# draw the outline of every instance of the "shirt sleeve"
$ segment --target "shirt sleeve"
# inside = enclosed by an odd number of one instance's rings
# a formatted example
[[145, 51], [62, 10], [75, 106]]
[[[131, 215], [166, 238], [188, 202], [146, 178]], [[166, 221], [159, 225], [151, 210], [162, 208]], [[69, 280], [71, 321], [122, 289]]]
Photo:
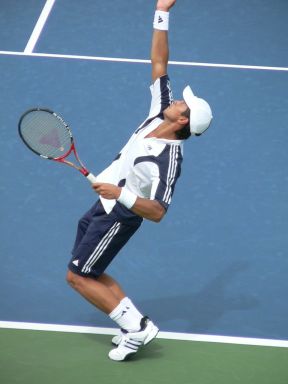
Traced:
[[149, 118], [154, 117], [161, 115], [166, 108], [173, 102], [173, 96], [169, 76], [165, 75], [155, 80], [155, 82], [151, 85], [150, 89], [152, 97], [149, 114]]
[[179, 146], [168, 146], [170, 147], [167, 153], [168, 157], [168, 161], [160, 162], [158, 165], [158, 172], [152, 175], [152, 183], [150, 199], [156, 200], [167, 210], [171, 202], [177, 180], [181, 173], [181, 164], [183, 159], [180, 148]]

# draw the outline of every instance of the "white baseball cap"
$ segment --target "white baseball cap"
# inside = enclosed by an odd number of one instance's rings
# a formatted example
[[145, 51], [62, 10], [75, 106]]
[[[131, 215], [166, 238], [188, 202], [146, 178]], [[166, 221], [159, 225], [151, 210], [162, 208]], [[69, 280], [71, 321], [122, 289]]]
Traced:
[[212, 118], [213, 118], [211, 109], [208, 103], [204, 99], [196, 97], [189, 86], [186, 86], [183, 91], [183, 97], [185, 102], [188, 106], [190, 110], [190, 130], [192, 134], [200, 135], [209, 128]]

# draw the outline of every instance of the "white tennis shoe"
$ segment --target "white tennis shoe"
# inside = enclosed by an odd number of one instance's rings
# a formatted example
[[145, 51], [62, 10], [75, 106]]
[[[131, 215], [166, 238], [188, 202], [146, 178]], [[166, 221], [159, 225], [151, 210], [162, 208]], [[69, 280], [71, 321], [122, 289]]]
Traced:
[[138, 351], [141, 346], [146, 345], [150, 342], [158, 335], [159, 329], [154, 324], [148, 317], [143, 317], [140, 324], [141, 328], [139, 332], [129, 332], [125, 333], [121, 330], [121, 334], [113, 337], [112, 342], [114, 344], [118, 347], [111, 350], [108, 355], [111, 360], [118, 361], [124, 361], [130, 356], [134, 354]]
[[118, 346], [120, 344], [122, 337], [125, 337], [125, 333], [121, 330], [120, 332], [121, 332], [120, 334], [113, 337], [111, 342], [112, 342], [113, 345]]

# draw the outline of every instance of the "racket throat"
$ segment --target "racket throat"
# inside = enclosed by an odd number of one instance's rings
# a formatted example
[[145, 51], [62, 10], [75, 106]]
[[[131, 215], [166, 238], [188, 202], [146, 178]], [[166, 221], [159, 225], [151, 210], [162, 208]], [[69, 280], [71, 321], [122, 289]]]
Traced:
[[86, 178], [89, 173], [84, 167], [80, 166], [78, 166], [72, 162], [66, 159], [53, 159], [58, 162], [63, 163], [77, 170], [82, 173]]

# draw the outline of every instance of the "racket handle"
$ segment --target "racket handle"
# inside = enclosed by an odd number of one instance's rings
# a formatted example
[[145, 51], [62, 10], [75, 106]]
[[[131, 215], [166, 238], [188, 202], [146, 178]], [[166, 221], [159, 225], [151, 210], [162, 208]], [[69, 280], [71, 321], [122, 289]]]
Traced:
[[91, 183], [92, 184], [97, 182], [97, 177], [95, 176], [91, 173], [90, 173], [86, 176], [87, 178]]

